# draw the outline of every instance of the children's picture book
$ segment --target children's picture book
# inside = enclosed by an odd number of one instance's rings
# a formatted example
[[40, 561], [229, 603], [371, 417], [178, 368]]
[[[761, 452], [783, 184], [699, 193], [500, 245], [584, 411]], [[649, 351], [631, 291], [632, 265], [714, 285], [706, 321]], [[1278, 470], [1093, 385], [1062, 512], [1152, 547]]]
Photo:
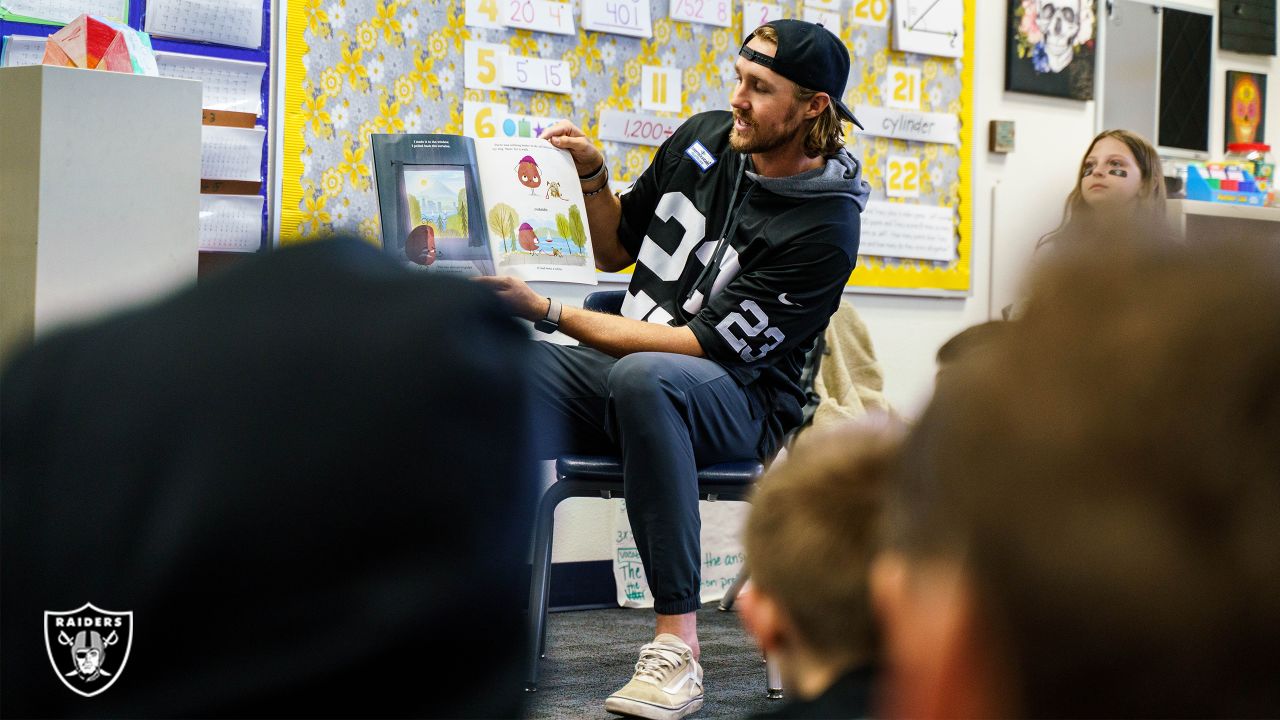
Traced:
[[373, 159], [384, 250], [411, 267], [426, 271], [468, 275], [509, 275], [529, 281], [555, 281], [597, 284], [583, 196], [571, 155], [540, 139], [473, 139], [465, 136], [434, 134], [372, 134]]

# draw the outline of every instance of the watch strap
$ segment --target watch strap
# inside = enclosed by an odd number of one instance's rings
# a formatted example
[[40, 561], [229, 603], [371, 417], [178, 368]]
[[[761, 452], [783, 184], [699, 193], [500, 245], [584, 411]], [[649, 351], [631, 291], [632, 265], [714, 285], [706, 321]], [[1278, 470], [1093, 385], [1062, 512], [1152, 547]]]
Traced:
[[561, 302], [552, 298], [548, 298], [549, 302], [549, 307], [546, 316], [534, 323], [534, 326], [538, 331], [546, 333], [552, 333], [558, 330], [563, 307]]

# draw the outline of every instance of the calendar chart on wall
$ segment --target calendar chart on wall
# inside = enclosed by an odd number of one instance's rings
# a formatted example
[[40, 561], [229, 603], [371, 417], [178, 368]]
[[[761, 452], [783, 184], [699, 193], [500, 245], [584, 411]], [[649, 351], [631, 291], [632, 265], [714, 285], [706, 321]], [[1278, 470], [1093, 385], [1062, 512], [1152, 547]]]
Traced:
[[615, 190], [624, 190], [649, 164], [658, 146], [688, 117], [705, 110], [728, 109], [738, 47], [747, 33], [771, 19], [798, 18], [820, 23], [839, 37], [851, 53], [852, 69], [843, 99], [866, 128], [849, 128], [846, 143], [874, 190], [863, 217], [859, 264], [849, 281], [852, 289], [949, 295], [969, 291], [971, 260], [970, 164], [974, 4], [971, 0], [621, 0], [606, 2], [535, 0], [320, 0], [288, 4], [284, 51], [286, 59], [280, 229], [282, 244], [336, 232], [354, 232], [377, 244], [380, 237], [368, 138], [375, 133], [445, 133], [484, 137], [533, 137], [557, 120], [570, 119], [604, 150]]

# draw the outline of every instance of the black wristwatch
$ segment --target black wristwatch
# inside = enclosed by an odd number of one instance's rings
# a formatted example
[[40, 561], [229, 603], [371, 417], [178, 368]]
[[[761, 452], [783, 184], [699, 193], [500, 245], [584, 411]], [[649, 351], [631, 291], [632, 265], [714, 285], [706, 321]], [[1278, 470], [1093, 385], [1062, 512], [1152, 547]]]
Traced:
[[550, 304], [546, 316], [534, 323], [534, 328], [539, 331], [545, 333], [553, 333], [558, 330], [562, 311], [562, 303], [554, 299], [548, 298]]

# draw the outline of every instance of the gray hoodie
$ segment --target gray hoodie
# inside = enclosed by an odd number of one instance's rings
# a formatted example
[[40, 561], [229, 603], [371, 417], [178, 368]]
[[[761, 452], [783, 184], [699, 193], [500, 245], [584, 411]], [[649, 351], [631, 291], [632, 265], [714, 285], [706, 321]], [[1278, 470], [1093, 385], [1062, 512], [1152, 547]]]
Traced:
[[745, 176], [769, 192], [786, 197], [811, 197], [835, 195], [849, 196], [857, 206], [859, 211], [863, 211], [870, 193], [870, 185], [862, 178], [860, 162], [843, 147], [837, 154], [828, 157], [823, 167], [782, 178], [764, 177], [747, 168]]

